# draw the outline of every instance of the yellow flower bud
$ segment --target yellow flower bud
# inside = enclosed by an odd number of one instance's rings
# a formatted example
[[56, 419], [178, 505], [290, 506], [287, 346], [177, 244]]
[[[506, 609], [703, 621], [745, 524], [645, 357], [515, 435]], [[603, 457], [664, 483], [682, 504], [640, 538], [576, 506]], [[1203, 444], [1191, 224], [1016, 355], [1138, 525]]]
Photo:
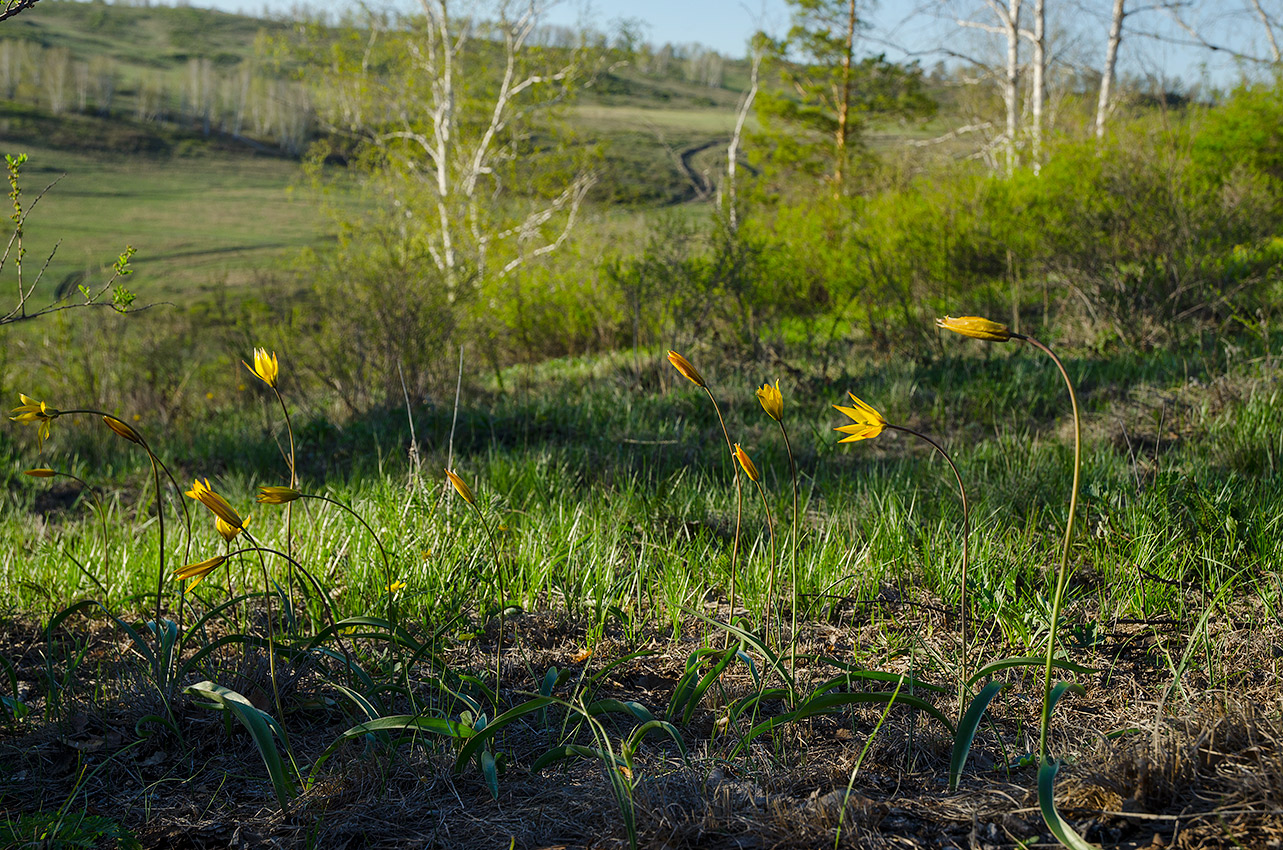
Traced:
[[666, 353], [669, 361], [681, 374], [701, 388], [706, 388], [706, 383], [700, 374], [691, 363], [675, 351], [670, 350]]
[[734, 446], [734, 456], [749, 478], [755, 482], [759, 481], [759, 472], [752, 460], [737, 442]]
[[979, 317], [952, 317], [936, 318], [936, 327], [949, 330], [969, 337], [991, 341], [1005, 342], [1012, 338], [1013, 334], [1006, 325]]

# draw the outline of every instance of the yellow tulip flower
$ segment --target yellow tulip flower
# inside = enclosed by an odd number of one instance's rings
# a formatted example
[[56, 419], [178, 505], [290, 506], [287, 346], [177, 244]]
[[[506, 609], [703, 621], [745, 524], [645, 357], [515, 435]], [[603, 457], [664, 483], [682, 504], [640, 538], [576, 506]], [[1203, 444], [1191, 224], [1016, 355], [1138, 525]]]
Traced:
[[756, 390], [756, 395], [767, 415], [778, 422], [782, 420], [783, 412], [783, 402], [782, 395], [779, 389], [779, 381], [777, 380], [774, 387], [764, 383], [762, 387]]
[[270, 387], [276, 389], [279, 370], [279, 365], [275, 352], [269, 354], [264, 348], [254, 348], [254, 363], [252, 367], [243, 361], [244, 366]]
[[198, 501], [205, 506], [219, 518], [229, 525], [238, 529], [243, 529], [245, 523], [240, 516], [223, 497], [210, 488], [207, 480], [195, 479], [192, 490], [185, 492], [188, 496]]
[[849, 435], [838, 442], [851, 442], [878, 436], [887, 426], [887, 422], [878, 411], [862, 401], [851, 393], [847, 393], [854, 403], [854, 407], [833, 406], [838, 410], [853, 420], [852, 424], [833, 429]]

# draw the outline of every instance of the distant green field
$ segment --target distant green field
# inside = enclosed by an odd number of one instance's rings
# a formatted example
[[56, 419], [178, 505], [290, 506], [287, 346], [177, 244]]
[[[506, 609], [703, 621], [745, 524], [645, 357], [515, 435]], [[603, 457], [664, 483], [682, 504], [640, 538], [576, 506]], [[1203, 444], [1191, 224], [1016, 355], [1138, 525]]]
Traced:
[[49, 183], [62, 177], [33, 210], [27, 222], [25, 276], [33, 275], [57, 247], [38, 294], [47, 299], [60, 285], [74, 290], [84, 276], [100, 280], [103, 264], [110, 264], [127, 244], [135, 247], [136, 284], [143, 300], [188, 299], [218, 287], [241, 288], [254, 282], [256, 271], [270, 267], [306, 247], [325, 243], [327, 222], [310, 190], [291, 188], [299, 174], [297, 164], [288, 160], [219, 154], [188, 158], [111, 157], [24, 146], [6, 152], [30, 155], [24, 174], [24, 197], [28, 203]]

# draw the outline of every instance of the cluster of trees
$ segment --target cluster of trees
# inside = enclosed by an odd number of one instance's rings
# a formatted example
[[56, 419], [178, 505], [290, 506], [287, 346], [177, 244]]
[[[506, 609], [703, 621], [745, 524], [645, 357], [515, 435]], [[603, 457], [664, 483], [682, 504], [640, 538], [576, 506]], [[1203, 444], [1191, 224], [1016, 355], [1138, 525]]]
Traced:
[[176, 68], [123, 69], [111, 56], [99, 55], [79, 60], [67, 46], [45, 47], [32, 41], [0, 38], [0, 99], [30, 104], [56, 115], [74, 113], [133, 119], [138, 122], [174, 124], [209, 135], [213, 132], [274, 142], [284, 153], [300, 155], [315, 133], [315, 119], [310, 87], [278, 74], [267, 74], [254, 62], [219, 63], [207, 57], [192, 57]]
[[[727, 149], [718, 212], [704, 227], [668, 220], [638, 242], [621, 242], [580, 228], [598, 154], [558, 123], [557, 109], [621, 60], [648, 74], [679, 74], [711, 86], [719, 58], [711, 51], [650, 48], [625, 32], [613, 40], [540, 26], [540, 2], [500, 0], [462, 12], [448, 0], [420, 0], [414, 10], [298, 20], [288, 34], [265, 44], [260, 66], [225, 66], [197, 58], [167, 84], [180, 106], [140, 111], [145, 120], [179, 119], [204, 128], [306, 139], [306, 121], [287, 127], [257, 111], [255, 102], [287, 103], [343, 149], [368, 192], [368, 204], [338, 208], [339, 246], [315, 261], [319, 307], [311, 317], [330, 385], [356, 405], [410, 392], [426, 395], [453, 378], [457, 344], [466, 342], [492, 363], [630, 344], [670, 343], [694, 331], [748, 348], [785, 323], [815, 340], [861, 325], [871, 337], [889, 341], [927, 312], [969, 304], [1007, 310], [1018, 325], [1035, 299], [1044, 320], [1082, 308], [1116, 341], [1147, 346], [1191, 316], [1218, 320], [1242, 305], [1241, 297], [1278, 282], [1278, 246], [1268, 238], [1283, 224], [1283, 161], [1270, 140], [1283, 120], [1277, 84], [1246, 86], [1205, 121], [1133, 109], [1119, 112], [1118, 64], [1144, 15], [1165, 14], [1190, 42], [1221, 46], [1191, 5], [1130, 7], [1131, 0], [1098, 0], [1072, 9], [1059, 0], [944, 0], [917, 11], [949, 29], [937, 51], [950, 61], [933, 74], [871, 48], [868, 7], [857, 0], [789, 0], [794, 13], [789, 31], [752, 41], [750, 78]], [[932, 117], [944, 86], [951, 103], [941, 135], [904, 137], [891, 158], [874, 154], [868, 144], [871, 129]], [[1275, 0], [1241, 0], [1267, 37], [1257, 65], [1277, 67]], [[98, 98], [119, 98], [124, 85], [113, 81], [103, 95], [65, 96], [70, 108], [100, 108]], [[0, 49], [0, 94], [7, 78]], [[1251, 44], [1233, 51], [1247, 63]], [[140, 83], [133, 103], [149, 102]], [[1088, 28], [1085, 8], [1101, 13]], [[1098, 51], [1081, 47], [1099, 35]]]

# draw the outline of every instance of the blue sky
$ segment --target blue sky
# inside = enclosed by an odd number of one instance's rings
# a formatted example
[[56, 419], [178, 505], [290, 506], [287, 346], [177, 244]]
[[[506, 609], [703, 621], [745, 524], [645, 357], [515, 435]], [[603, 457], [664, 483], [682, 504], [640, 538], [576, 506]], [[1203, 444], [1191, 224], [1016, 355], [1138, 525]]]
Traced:
[[[611, 31], [613, 22], [621, 18], [642, 19], [646, 39], [656, 44], [698, 42], [730, 57], [744, 57], [749, 37], [759, 27], [780, 35], [789, 27], [789, 8], [785, 0], [650, 0], [641, 4], [635, 0], [561, 0], [545, 17], [549, 22], [574, 26], [586, 24], [598, 30]], [[928, 67], [938, 59], [929, 49], [940, 44], [961, 45], [986, 54], [994, 52], [977, 43], [975, 30], [959, 30], [951, 14], [936, 18], [919, 17], [905, 23], [905, 11], [921, 4], [900, 0], [882, 0], [873, 14], [874, 39], [881, 34], [887, 41], [869, 41], [869, 51], [885, 51], [893, 60], [905, 56], [897, 47], [924, 54], [920, 58]], [[1230, 84], [1239, 74], [1234, 62], [1208, 52], [1145, 38], [1125, 36], [1119, 62], [1122, 72], [1182, 79], [1186, 85], [1205, 78], [1218, 85]], [[1080, 32], [1064, 39], [1065, 49], [1073, 52], [1075, 64], [1096, 68], [1104, 51], [1109, 0], [1084, 0], [1073, 6], [1072, 20], [1054, 20], [1055, 4], [1050, 4], [1049, 30], [1074, 28]], [[192, 4], [259, 15], [266, 8], [279, 13], [299, 5], [298, 0], [191, 0]], [[1178, 40], [1183, 36], [1169, 22], [1151, 15], [1130, 17], [1128, 27], [1142, 27]], [[1208, 32], [1229, 37], [1225, 20]], [[321, 8], [339, 6], [304, 0], [304, 5]], [[950, 8], [966, 11], [966, 0], [956, 0]], [[1228, 19], [1233, 27], [1243, 27], [1244, 18]], [[993, 62], [1001, 61], [995, 52]]]

